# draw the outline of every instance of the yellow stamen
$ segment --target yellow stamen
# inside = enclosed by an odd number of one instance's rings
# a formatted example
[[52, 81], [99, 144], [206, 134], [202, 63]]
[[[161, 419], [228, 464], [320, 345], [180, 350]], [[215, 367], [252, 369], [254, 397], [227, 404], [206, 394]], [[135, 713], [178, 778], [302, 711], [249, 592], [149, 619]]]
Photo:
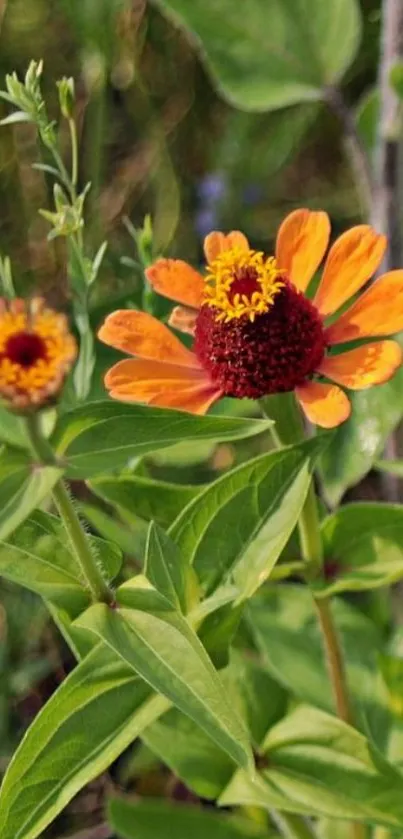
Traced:
[[[277, 294], [285, 284], [281, 279], [282, 271], [277, 268], [275, 258], [266, 256], [261, 252], [247, 249], [233, 248], [222, 252], [208, 267], [205, 291], [205, 303], [218, 311], [216, 320], [226, 322], [243, 317], [248, 317], [252, 323], [256, 316], [267, 312], [272, 305]], [[249, 293], [236, 293], [234, 287], [238, 284], [247, 286], [249, 282], [253, 290]]]

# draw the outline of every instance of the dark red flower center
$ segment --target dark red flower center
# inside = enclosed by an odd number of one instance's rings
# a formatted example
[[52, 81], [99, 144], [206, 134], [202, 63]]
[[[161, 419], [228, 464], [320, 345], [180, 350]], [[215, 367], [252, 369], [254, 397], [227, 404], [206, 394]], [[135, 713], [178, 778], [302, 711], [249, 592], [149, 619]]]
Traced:
[[258, 274], [255, 268], [246, 266], [237, 270], [234, 279], [228, 292], [228, 296], [231, 302], [233, 302], [234, 298], [237, 294], [241, 296], [244, 295], [250, 299], [253, 293], [261, 291], [260, 285], [258, 281]]
[[[225, 321], [216, 319], [219, 313], [211, 304], [202, 306], [197, 318], [194, 349], [198, 358], [213, 380], [227, 396], [256, 398], [275, 393], [291, 391], [311, 377], [323, 358], [326, 344], [321, 318], [312, 303], [283, 277], [283, 286], [277, 293], [267, 312], [257, 315], [253, 322], [246, 316]], [[253, 278], [247, 274], [233, 281], [247, 288], [248, 296]]]
[[35, 363], [41, 359], [46, 360], [47, 355], [45, 343], [41, 337], [34, 333], [22, 331], [13, 335], [7, 340], [4, 351], [4, 355], [12, 362], [17, 364], [24, 368], [31, 368]]

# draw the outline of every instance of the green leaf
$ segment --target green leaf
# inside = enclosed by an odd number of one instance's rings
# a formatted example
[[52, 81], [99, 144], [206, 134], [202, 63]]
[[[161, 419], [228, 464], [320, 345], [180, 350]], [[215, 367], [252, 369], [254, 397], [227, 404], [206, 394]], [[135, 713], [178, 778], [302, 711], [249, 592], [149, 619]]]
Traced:
[[[270, 730], [263, 746], [268, 762], [268, 768], [262, 771], [262, 779], [256, 786], [256, 797], [260, 797], [261, 805], [269, 809], [273, 806], [277, 796], [281, 794], [288, 802], [282, 809], [318, 816], [361, 820], [373, 824], [383, 824], [393, 827], [403, 827], [403, 800], [401, 794], [403, 776], [385, 760], [378, 761], [365, 737], [357, 731], [335, 717], [307, 706], [301, 706]], [[242, 790], [244, 775], [238, 772], [219, 802], [229, 806], [246, 802], [241, 800], [245, 795]], [[253, 782], [249, 782], [249, 789], [253, 790]]]
[[353, 409], [351, 419], [337, 428], [332, 436], [330, 443], [321, 458], [321, 473], [325, 498], [331, 507], [336, 506], [348, 488], [355, 485], [368, 473], [383, 450], [387, 439], [403, 416], [403, 370], [400, 370], [389, 383], [349, 394]]
[[186, 29], [200, 51], [215, 84], [219, 91], [230, 103], [243, 110], [256, 111], [273, 110], [297, 103], [320, 99], [326, 86], [334, 84], [342, 77], [356, 55], [360, 37], [360, 13], [356, 0], [327, 0], [326, 5], [320, 0], [268, 0], [244, 0], [242, 10], [234, 8], [232, 0], [166, 0], [157, 0], [161, 10]]
[[358, 132], [369, 156], [372, 156], [375, 150], [377, 134], [377, 129], [379, 120], [380, 100], [379, 88], [374, 86], [365, 93], [358, 104], [356, 112], [356, 124]]
[[204, 487], [200, 486], [188, 486], [149, 479], [141, 477], [124, 475], [115, 477], [99, 477], [88, 484], [95, 494], [115, 507], [131, 516], [139, 516], [147, 520], [152, 519], [162, 526], [169, 526], [181, 513], [186, 505], [195, 498]]
[[[156, 614], [141, 610], [141, 590], [131, 592], [129, 586], [123, 586], [117, 593], [117, 601], [125, 605], [114, 612], [101, 604], [93, 606], [78, 619], [78, 625], [94, 633], [151, 685], [157, 691], [163, 694], [183, 712], [196, 722], [239, 764], [245, 766], [254, 765], [244, 728], [231, 705], [219, 677], [201, 643], [185, 620], [173, 611], [160, 611]], [[145, 608], [151, 608], [145, 591]], [[134, 604], [132, 608], [127, 608], [130, 603]]]
[[263, 455], [244, 464], [229, 472], [209, 486], [190, 503], [170, 529], [170, 533], [185, 555], [194, 566], [197, 574], [205, 588], [210, 591], [232, 572], [243, 598], [249, 597], [268, 577], [295, 526], [307, 493], [314, 461], [323, 444], [321, 437], [300, 445]]
[[[328, 680], [321, 636], [310, 591], [304, 585], [294, 585], [286, 583], [264, 591], [251, 601], [247, 608], [248, 624], [257, 645], [272, 676], [299, 699], [330, 712], [334, 711], [333, 695]], [[332, 611], [347, 663], [346, 671], [349, 689], [354, 701], [358, 724], [369, 725], [375, 731], [381, 747], [385, 744], [390, 721], [389, 715], [378, 678], [377, 653], [382, 649], [383, 641], [381, 634], [372, 622], [360, 612], [341, 600], [335, 599], [332, 603]]]
[[[33, 591], [75, 616], [88, 605], [89, 597], [82, 581], [81, 572], [76, 559], [70, 548], [68, 539], [62, 523], [59, 518], [38, 510], [33, 513], [7, 540], [0, 541], [0, 575]], [[121, 560], [120, 550], [115, 546], [91, 536], [92, 543], [108, 579], [113, 579], [119, 571]]]
[[12, 446], [20, 448], [27, 448], [27, 440], [22, 423], [21, 418], [13, 414], [4, 407], [0, 405], [0, 440]]
[[[175, 709], [171, 709], [161, 718], [150, 726], [142, 736], [144, 742], [195, 794], [203, 798], [215, 799], [221, 794], [234, 772], [234, 766], [230, 758], [191, 720]], [[260, 744], [270, 726], [277, 722], [283, 714], [286, 706], [287, 696], [281, 687], [273, 681], [264, 666], [248, 657], [232, 651], [231, 666], [221, 673], [222, 680], [234, 706], [247, 725], [251, 738], [255, 744]]]
[[357, 591], [375, 588], [392, 584], [403, 577], [403, 506], [377, 503], [352, 503], [341, 508], [323, 521], [322, 527], [326, 564], [331, 573], [327, 581], [315, 581], [314, 588], [316, 596], [327, 596], [344, 591]]
[[[318, 833], [319, 839], [346, 839], [346, 822], [338, 820], [325, 818], [327, 819], [321, 819], [318, 826]], [[384, 836], [383, 839], [391, 839], [391, 837]], [[381, 839], [381, 837], [377, 838]]]
[[183, 558], [179, 549], [169, 536], [157, 525], [152, 522], [149, 529], [146, 551], [146, 556], [144, 574], [153, 585], [170, 603], [175, 608], [186, 612], [186, 573], [189, 569]]
[[[380, 669], [387, 691], [387, 696], [389, 707], [394, 715], [403, 720], [403, 659], [390, 655], [380, 655], [378, 658]], [[403, 758], [400, 755], [400, 760]]]
[[118, 546], [123, 553], [134, 557], [140, 562], [144, 555], [146, 544], [148, 527], [146, 522], [139, 520], [133, 520], [130, 528], [106, 513], [105, 511], [93, 505], [80, 503], [78, 506], [84, 517], [102, 537]]
[[203, 439], [225, 440], [249, 437], [266, 431], [272, 424], [268, 421], [210, 416], [200, 417], [177, 411], [106, 401], [87, 404], [65, 414], [60, 420], [53, 437], [53, 443], [57, 450], [67, 461], [67, 474], [72, 478], [88, 478], [100, 473], [118, 470], [126, 465], [130, 459], [171, 445], [185, 438], [198, 440]]
[[51, 491], [62, 474], [61, 470], [53, 467], [33, 465], [24, 454], [10, 451], [4, 449], [0, 455], [0, 540], [5, 540], [30, 514], [34, 509], [40, 505]]
[[390, 70], [389, 77], [390, 84], [394, 91], [400, 99], [403, 99], [403, 60], [396, 60]]
[[227, 665], [229, 661], [229, 652], [232, 641], [237, 632], [244, 608], [244, 603], [236, 603], [232, 602], [224, 605], [209, 615], [203, 622], [199, 630], [198, 634], [202, 642], [214, 664], [217, 669], [221, 669]]
[[104, 772], [108, 767], [148, 724], [154, 721], [167, 707], [166, 701], [160, 697], [152, 696], [149, 687], [105, 647], [98, 646], [72, 672], [48, 701], [29, 728], [6, 773], [0, 793], [0, 834], [3, 839], [31, 839], [43, 835], [43, 831], [81, 788]]
[[187, 839], [206, 839], [206, 835], [211, 839], [273, 839], [277, 834], [267, 832], [266, 828], [260, 827], [252, 822], [240, 818], [202, 810], [198, 808], [180, 805], [174, 805], [164, 801], [152, 800], [135, 802], [121, 798], [113, 798], [109, 804], [109, 823], [118, 836], [124, 839]]
[[22, 111], [17, 111], [0, 120], [0, 126], [5, 126], [11, 124], [25, 122], [33, 122], [33, 119], [26, 113]]

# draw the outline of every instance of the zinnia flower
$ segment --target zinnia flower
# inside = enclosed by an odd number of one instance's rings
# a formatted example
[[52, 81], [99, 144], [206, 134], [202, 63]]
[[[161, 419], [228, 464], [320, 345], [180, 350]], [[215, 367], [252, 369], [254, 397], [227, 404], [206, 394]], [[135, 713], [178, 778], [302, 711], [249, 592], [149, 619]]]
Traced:
[[203, 245], [208, 267], [204, 277], [182, 260], [159, 259], [145, 272], [155, 291], [181, 304], [173, 310], [169, 324], [176, 329], [194, 336], [193, 350], [188, 350], [167, 327], [147, 313], [125, 310], [114, 312], [106, 320], [98, 335], [103, 342], [137, 357], [120, 361], [106, 374], [105, 383], [112, 398], [180, 409], [202, 415], [219, 398], [225, 396], [258, 399], [270, 394], [293, 391], [308, 419], [322, 427], [334, 427], [348, 418], [351, 408], [349, 399], [341, 387], [357, 390], [386, 382], [401, 364], [402, 354], [398, 344], [391, 340], [379, 340], [346, 347], [349, 342], [388, 335], [403, 330], [403, 270], [390, 271], [377, 279], [346, 311], [342, 308], [372, 276], [381, 262], [386, 248], [386, 239], [367, 225], [359, 225], [342, 234], [330, 248], [318, 288], [311, 302], [304, 292], [324, 257], [329, 242], [330, 224], [327, 213], [303, 209], [292, 212], [279, 228], [274, 258], [252, 250], [245, 236], [236, 230], [228, 234], [211, 232]]
[[36, 410], [48, 404], [59, 392], [76, 356], [76, 343], [68, 328], [67, 321], [64, 315], [47, 308], [40, 297], [27, 302], [18, 298], [9, 302], [0, 298], [0, 396], [11, 409], [21, 412]]

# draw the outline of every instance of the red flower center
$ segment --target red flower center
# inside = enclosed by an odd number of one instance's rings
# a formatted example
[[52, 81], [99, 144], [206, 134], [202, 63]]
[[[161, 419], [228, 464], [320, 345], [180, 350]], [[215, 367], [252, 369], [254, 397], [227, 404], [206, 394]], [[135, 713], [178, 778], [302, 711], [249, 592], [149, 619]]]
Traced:
[[246, 266], [238, 269], [231, 284], [231, 286], [228, 292], [228, 296], [231, 302], [233, 303], [235, 295], [244, 295], [251, 299], [253, 292], [260, 292], [260, 286], [258, 282], [258, 272], [252, 267]]
[[[220, 312], [209, 303], [202, 306], [197, 318], [194, 349], [198, 358], [225, 395], [239, 398], [246, 397], [255, 399], [270, 394], [290, 391], [300, 385], [315, 372], [323, 357], [326, 345], [322, 322], [316, 309], [309, 300], [284, 278], [282, 287], [278, 290], [270, 307], [267, 311], [257, 315], [253, 321], [247, 316], [224, 321], [218, 318]], [[249, 270], [245, 269], [244, 273], [235, 277], [230, 294], [240, 293], [238, 288], [234, 288], [238, 282], [248, 289], [245, 293], [249, 295], [254, 278]]]
[[10, 336], [7, 341], [4, 350], [4, 355], [12, 362], [19, 365], [24, 368], [31, 368], [35, 363], [41, 359], [46, 360], [47, 356], [45, 342], [38, 334], [22, 331]]

